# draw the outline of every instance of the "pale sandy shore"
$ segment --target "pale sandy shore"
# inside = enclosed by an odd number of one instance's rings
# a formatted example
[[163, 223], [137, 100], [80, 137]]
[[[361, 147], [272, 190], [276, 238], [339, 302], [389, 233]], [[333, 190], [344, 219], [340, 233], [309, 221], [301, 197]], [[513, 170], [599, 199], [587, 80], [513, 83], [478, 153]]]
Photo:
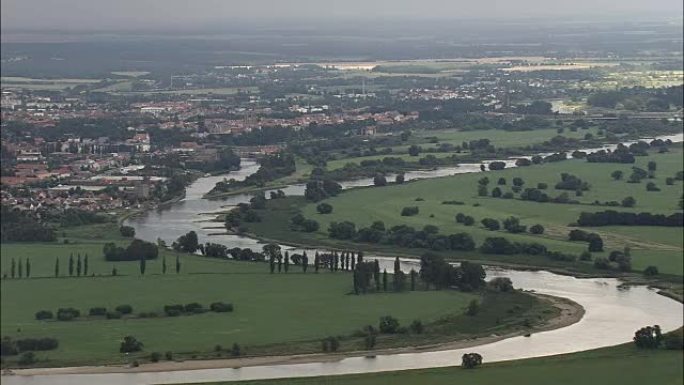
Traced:
[[560, 310], [559, 315], [549, 320], [545, 323], [532, 328], [528, 331], [517, 331], [502, 335], [493, 335], [463, 340], [452, 341], [436, 344], [366, 351], [347, 352], [334, 354], [312, 354], [250, 357], [208, 360], [168, 361], [144, 364], [137, 367], [132, 367], [120, 365], [49, 368], [41, 368], [12, 370], [10, 374], [19, 375], [78, 374], [112, 373], [151, 372], [230, 368], [269, 365], [283, 365], [299, 363], [326, 362], [334, 362], [350, 357], [436, 351], [451, 350], [477, 346], [491, 343], [505, 339], [520, 336], [529, 333], [533, 334], [539, 332], [557, 329], [569, 326], [580, 321], [585, 312], [584, 308], [579, 304], [568, 299], [533, 293], [538, 297], [550, 302], [554, 306]]

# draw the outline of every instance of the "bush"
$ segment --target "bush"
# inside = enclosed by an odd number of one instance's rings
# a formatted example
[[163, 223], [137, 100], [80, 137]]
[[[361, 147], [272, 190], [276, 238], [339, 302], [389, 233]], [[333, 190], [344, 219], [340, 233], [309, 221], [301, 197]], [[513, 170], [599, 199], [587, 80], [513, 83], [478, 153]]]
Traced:
[[234, 309], [233, 304], [229, 303], [217, 302], [215, 302], [210, 305], [210, 310], [214, 312], [232, 312]]
[[106, 315], [107, 311], [106, 308], [102, 307], [95, 307], [89, 309], [89, 315], [92, 316], [102, 316]]
[[76, 309], [72, 308], [59, 308], [57, 312], [57, 319], [60, 321], [70, 321], [80, 316], [80, 311]]
[[173, 360], [173, 353], [171, 351], [167, 351], [165, 354], [165, 359], [169, 361]]
[[317, 205], [317, 211], [321, 214], [329, 214], [333, 212], [333, 206], [327, 203], [321, 203]]
[[479, 302], [477, 300], [473, 299], [474, 300], [471, 300], [466, 310], [465, 314], [469, 316], [474, 316], [479, 312], [480, 308]]
[[120, 348], [120, 353], [129, 353], [134, 352], [141, 351], [144, 345], [141, 341], [138, 341], [135, 337], [131, 336], [126, 336], [121, 343]]
[[35, 355], [33, 352], [25, 352], [19, 357], [18, 364], [22, 366], [32, 365], [33, 364], [37, 362]]
[[151, 362], [158, 362], [161, 358], [161, 354], [158, 352], [152, 352], [149, 358]]
[[399, 321], [395, 318], [391, 316], [384, 316], [380, 318], [379, 325], [379, 329], [381, 333], [386, 334], [392, 334], [396, 333], [399, 327]]
[[495, 231], [500, 230], [500, 224], [498, 220], [491, 218], [486, 218], [481, 221], [483, 227], [491, 231]]
[[471, 226], [475, 223], [475, 219], [471, 216], [465, 216], [463, 220], [463, 224], [466, 226]]
[[512, 292], [514, 289], [512, 282], [510, 278], [504, 277], [497, 277], [488, 282], [488, 287], [493, 290], [500, 292]]
[[648, 349], [654, 349], [659, 347], [663, 339], [663, 336], [660, 328], [658, 324], [653, 326], [647, 326], [640, 329], [636, 331], [633, 340], [637, 348]]
[[645, 268], [643, 274], [646, 276], [655, 276], [659, 274], [658, 268], [656, 266], [652, 266], [652, 265]]
[[419, 213], [419, 209], [417, 206], [413, 206], [411, 207], [404, 207], [401, 212], [401, 216], [413, 216], [418, 214]]
[[589, 251], [585, 251], [580, 254], [580, 258], [578, 258], [582, 261], [588, 261], [592, 260], [592, 255]]
[[166, 315], [171, 317], [178, 316], [182, 314], [183, 314], [184, 309], [183, 305], [168, 305], [164, 306], [164, 311]]
[[24, 339], [19, 339], [13, 342], [15, 347], [18, 352], [35, 351], [45, 351], [57, 349], [59, 345], [57, 339], [53, 338], [26, 338]]
[[529, 228], [529, 232], [533, 234], [540, 235], [544, 233], [545, 229], [542, 225], [538, 224], [535, 224]]
[[415, 320], [410, 324], [409, 329], [410, 331], [415, 334], [422, 334], [424, 330], [424, 327], [421, 321], [419, 320]]
[[117, 311], [111, 311], [106, 313], [106, 318], [109, 319], [119, 319], [122, 317], [122, 313], [121, 313]]
[[185, 305], [183, 309], [184, 313], [191, 313], [198, 314], [202, 313], [206, 311], [201, 304], [194, 302], [195, 303], [190, 303]]
[[133, 227], [129, 226], [121, 226], [119, 229], [120, 233], [123, 237], [127, 237], [131, 238], [135, 236], [135, 230]]
[[544, 190], [548, 188], [548, 184], [546, 183], [538, 183], [537, 185], [537, 189], [542, 190]]
[[633, 207], [636, 205], [636, 201], [634, 197], [628, 196], [622, 200], [621, 205], [624, 207]]
[[132, 306], [128, 305], [120, 305], [115, 308], [115, 310], [118, 312], [125, 315], [126, 314], [131, 314], [133, 310]]
[[466, 369], [472, 369], [482, 364], [482, 357], [480, 354], [476, 353], [467, 353], [462, 356], [462, 367]]
[[671, 332], [665, 335], [664, 340], [664, 345], [666, 349], [671, 350], [684, 350], [684, 334], [681, 329], [676, 331]]
[[42, 311], [38, 311], [35, 315], [35, 319], [38, 320], [42, 320], [51, 319], [54, 317], [52, 311], [46, 310], [40, 310]]

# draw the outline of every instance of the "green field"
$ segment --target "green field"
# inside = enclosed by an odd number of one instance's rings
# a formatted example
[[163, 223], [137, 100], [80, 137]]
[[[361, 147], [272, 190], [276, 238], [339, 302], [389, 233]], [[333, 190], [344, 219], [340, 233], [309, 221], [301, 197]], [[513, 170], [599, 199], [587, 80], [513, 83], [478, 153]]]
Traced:
[[101, 80], [97, 79], [72, 79], [68, 78], [56, 79], [44, 79], [21, 77], [0, 77], [0, 84], [2, 88], [15, 89], [21, 89], [34, 90], [38, 91], [43, 90], [47, 91], [52, 90], [62, 90], [82, 85], [87, 85], [97, 83]]
[[[215, 358], [214, 346], [219, 345], [228, 348], [234, 343], [240, 344], [247, 355], [320, 352], [320, 340], [328, 336], [341, 336], [343, 340], [340, 350], [363, 350], [362, 337], [352, 337], [352, 333], [369, 324], [377, 325], [379, 317], [392, 314], [405, 326], [417, 318], [426, 323], [426, 332], [420, 335], [409, 334], [379, 337], [377, 348], [433, 343], [521, 329], [525, 318], [535, 323], [555, 315], [554, 308], [522, 293], [485, 295], [447, 290], [352, 295], [352, 275], [345, 272], [301, 273], [301, 268], [293, 265], [288, 274], [269, 274], [267, 264], [214, 259], [180, 254], [181, 274], [174, 273], [176, 253], [164, 249], [158, 260], [148, 262], [146, 276], [140, 276], [138, 262], [105, 262], [101, 253], [102, 244], [117, 230], [110, 224], [65, 229], [70, 244], [2, 243], [2, 270], [8, 274], [12, 258], [31, 258], [31, 279], [5, 278], [1, 280], [2, 320], [2, 336], [21, 337], [55, 337], [61, 342], [58, 350], [37, 353], [41, 366], [63, 366], [122, 362], [123, 358], [118, 352], [119, 341], [126, 335], [134, 335], [145, 344], [145, 351], [132, 357], [144, 360], [153, 352], [173, 351], [176, 358]], [[111, 310], [122, 303], [132, 305], [134, 314], [156, 311], [158, 318], [111, 320], [87, 317], [69, 322], [34, 320], [34, 314], [40, 310], [55, 310], [60, 307], [75, 307], [86, 315], [89, 308], [101, 306]], [[236, 311], [232, 313], [208, 313], [190, 316], [162, 317], [164, 305], [198, 302], [206, 306], [217, 301], [234, 303]], [[67, 261], [71, 253], [89, 256], [89, 277], [68, 276]], [[482, 311], [474, 318], [463, 315], [465, 307], [475, 297], [482, 301]], [[61, 258], [60, 277], [54, 278], [55, 257]], [[161, 260], [165, 256], [169, 268], [165, 276], [161, 271]], [[113, 265], [118, 269], [118, 276], [110, 276]], [[115, 242], [124, 242], [120, 237], [111, 237]], [[12, 365], [13, 359], [6, 359], [5, 364]]]
[[373, 385], [383, 384], [404, 385], [450, 385], [454, 384], [485, 385], [503, 384], [512, 385], [544, 385], [548, 384], [565, 385], [608, 384], [635, 385], [680, 385], [684, 374], [682, 363], [683, 357], [681, 351], [648, 351], [638, 350], [630, 344], [572, 354], [491, 364], [487, 364], [474, 370], [466, 370], [459, 367], [453, 367], [419, 370], [393, 371], [395, 372], [323, 377], [222, 383], [226, 384], [257, 385]]
[[[333, 170], [341, 168], [348, 163], [359, 163], [364, 160], [380, 160], [386, 157], [398, 157], [411, 162], [417, 162], [422, 156], [433, 155], [439, 158], [456, 154], [447, 152], [430, 153], [424, 152], [415, 158], [407, 154], [410, 145], [418, 145], [425, 149], [436, 148], [441, 144], [448, 143], [458, 147], [465, 141], [484, 139], [489, 139], [492, 145], [499, 148], [521, 148], [529, 145], [540, 144], [558, 135], [562, 135], [567, 138], [582, 139], [586, 133], [590, 133], [597, 137], [597, 129], [594, 128], [573, 132], [566, 128], [562, 134], [558, 134], [556, 127], [531, 131], [478, 130], [474, 131], [461, 131], [456, 129], [444, 130], [414, 131], [405, 145], [391, 147], [392, 153], [385, 155], [377, 155], [345, 158], [341, 154], [335, 159], [327, 162], [327, 170]], [[439, 142], [434, 144], [429, 141], [436, 137]]]
[[[250, 231], [270, 238], [305, 243], [340, 243], [327, 237], [329, 222], [347, 220], [355, 223], [358, 228], [368, 226], [374, 221], [383, 221], [387, 227], [404, 223], [419, 229], [428, 224], [438, 226], [442, 235], [465, 231], [471, 234], [479, 244], [486, 237], [503, 236], [516, 241], [545, 243], [550, 249], [578, 254], [587, 249], [586, 243], [567, 241], [567, 234], [582, 211], [602, 211], [610, 208], [589, 204], [596, 200], [604, 202], [632, 196], [638, 201], [634, 208], [617, 208], [617, 210], [670, 214], [678, 210], [678, 202], [682, 194], [682, 181], [667, 186], [664, 180], [682, 169], [682, 150], [678, 147], [665, 154], [653, 154], [647, 157], [639, 157], [636, 165], [645, 169], [648, 161], [657, 161], [656, 177], [651, 180], [663, 190], [659, 192], [647, 192], [645, 186], [647, 181], [637, 184], [614, 180], [609, 176], [613, 170], [622, 170], [628, 176], [633, 165], [601, 163], [588, 163], [582, 160], [571, 160], [523, 168], [517, 168], [483, 174], [466, 174], [384, 187], [356, 189], [345, 192], [327, 201], [335, 208], [333, 214], [323, 215], [317, 213], [315, 204], [302, 205], [303, 200], [291, 199], [288, 206], [274, 210], [275, 216], [258, 224], [250, 224]], [[649, 265], [656, 265], [662, 273], [681, 275], [684, 267], [682, 255], [683, 238], [681, 228], [611, 226], [591, 229], [603, 236], [606, 252], [594, 256], [606, 256], [610, 250], [622, 250], [625, 245], [631, 247], [633, 269], [640, 271]], [[579, 200], [582, 204], [564, 204], [542, 203], [477, 196], [477, 181], [485, 175], [490, 179], [489, 191], [496, 186], [500, 176], [508, 180], [502, 191], [510, 191], [512, 178], [523, 177], [526, 187], [534, 187], [541, 181], [550, 186], [547, 192], [552, 198], [563, 192], [553, 188], [563, 172], [571, 173], [589, 182], [592, 188], [579, 198], [571, 191], [570, 198]], [[503, 231], [491, 232], [480, 226], [480, 220], [487, 217], [502, 220], [510, 216], [520, 217], [522, 225], [542, 224], [547, 232], [540, 236], [527, 233], [510, 234]], [[310, 234], [288, 231], [286, 221], [300, 208], [305, 217], [317, 220], [320, 224], [320, 231]], [[551, 265], [551, 261], [541, 257], [515, 256], [484, 256], [474, 253], [460, 253], [458, 257], [474, 259], [492, 259], [511, 263]], [[455, 223], [454, 216], [460, 212], [473, 216], [477, 223], [470, 227]], [[419, 206], [420, 214], [410, 217], [400, 217], [402, 207]], [[465, 205], [443, 205], [442, 201], [461, 200]], [[404, 249], [396, 251], [420, 253], [418, 249]], [[578, 267], [591, 267], [589, 263], [578, 263]]]

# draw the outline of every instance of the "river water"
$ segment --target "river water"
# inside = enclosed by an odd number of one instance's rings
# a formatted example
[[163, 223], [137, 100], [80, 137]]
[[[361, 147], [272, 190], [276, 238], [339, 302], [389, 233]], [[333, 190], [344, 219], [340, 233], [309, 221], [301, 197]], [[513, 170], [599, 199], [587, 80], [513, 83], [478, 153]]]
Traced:
[[[373, 358], [353, 357], [330, 362], [258, 366], [239, 368], [208, 369], [159, 372], [85, 374], [50, 374], [2, 376], [2, 385], [88, 385], [93, 384], [116, 385], [137, 385], [191, 383], [332, 375], [451, 366], [459, 364], [461, 355], [467, 352], [477, 352], [484, 356], [485, 363], [568, 353], [610, 346], [630, 341], [635, 330], [646, 325], [658, 324], [666, 331], [676, 329], [684, 323], [683, 304], [660, 295], [645, 286], [623, 288], [617, 279], [597, 278], [583, 279], [559, 275], [544, 271], [537, 272], [487, 268], [488, 279], [495, 277], [509, 277], [516, 287], [545, 294], [568, 298], [582, 305], [587, 312], [580, 322], [560, 329], [537, 333], [529, 337], [516, 337], [470, 348], [443, 351], [379, 355]], [[224, 177], [214, 176], [199, 179], [188, 188], [185, 199], [167, 208], [128, 220], [127, 224], [135, 227], [137, 236], [153, 242], [159, 237], [169, 242], [192, 230], [197, 232], [201, 242], [210, 241], [236, 247], [260, 249], [262, 244], [254, 239], [233, 235], [208, 235], [221, 232], [219, 223], [207, 222], [216, 215], [211, 214], [249, 200], [251, 196], [247, 194], [233, 196], [222, 200], [206, 200], [201, 197]], [[480, 172], [480, 164], [469, 164], [429, 171], [406, 172], [406, 180], [432, 178], [468, 172]], [[230, 178], [241, 179], [254, 172], [258, 167], [254, 161], [245, 159], [240, 170], [230, 174]], [[373, 184], [371, 178], [342, 183], [344, 189]], [[283, 189], [287, 195], [302, 195], [305, 188], [301, 185], [293, 185]], [[418, 269], [417, 260], [403, 260], [402, 270]], [[391, 269], [392, 259], [377, 257], [383, 266]], [[682, 141], [682, 134], [665, 137], [675, 141]], [[514, 160], [505, 160], [510, 168]], [[297, 250], [283, 245], [284, 249]], [[616, 146], [605, 146], [610, 150]], [[597, 149], [583, 149], [589, 152]]]

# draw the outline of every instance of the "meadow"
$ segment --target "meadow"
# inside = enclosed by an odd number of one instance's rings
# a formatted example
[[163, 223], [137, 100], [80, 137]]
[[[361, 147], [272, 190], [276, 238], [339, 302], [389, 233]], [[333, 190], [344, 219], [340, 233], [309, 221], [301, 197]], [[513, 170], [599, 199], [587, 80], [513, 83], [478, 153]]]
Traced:
[[[584, 160], [571, 160], [522, 168], [514, 168], [480, 174], [465, 174], [383, 187], [373, 187], [350, 190], [325, 201], [333, 206], [333, 214], [319, 214], [314, 203], [305, 204], [302, 199], [293, 198], [288, 202], [279, 202], [283, 207], [276, 208], [262, 223], [250, 224], [250, 232], [270, 238], [302, 243], [341, 243], [326, 236], [330, 222], [351, 221], [359, 228], [369, 226], [375, 221], [383, 221], [388, 228], [394, 225], [404, 224], [419, 228], [428, 225], [438, 226], [442, 234], [469, 232], [478, 243], [488, 237], [503, 236], [513, 241], [542, 243], [552, 250], [570, 252], [578, 255], [587, 248], [586, 242], [568, 242], [567, 235], [580, 213], [607, 210], [611, 207], [592, 205], [593, 202], [619, 201], [628, 196], [635, 197], [637, 204], [632, 208], [611, 208], [623, 211], [670, 214], [679, 210], [678, 204], [683, 192], [681, 180], [667, 186], [664, 180], [681, 170], [682, 147], [673, 147], [669, 153], [638, 157], [636, 166], [646, 169], [648, 160], [658, 163], [655, 178], [632, 184], [611, 178], [612, 171], [621, 170], [628, 176], [631, 172], [632, 164], [589, 163]], [[657, 266], [661, 273], [681, 275], [683, 270], [682, 247], [683, 238], [681, 228], [608, 226], [584, 229], [601, 234], [605, 244], [605, 253], [595, 253], [594, 257], [607, 256], [610, 250], [621, 250], [626, 246], [631, 248], [633, 270], [640, 271], [651, 264]], [[554, 185], [559, 182], [561, 173], [570, 173], [588, 182], [592, 187], [579, 198], [570, 190], [570, 198], [578, 200], [580, 204], [543, 203], [477, 196], [478, 180], [485, 176], [490, 179], [489, 192], [496, 186], [510, 192], [513, 177], [521, 177], [525, 182], [524, 187], [536, 187], [538, 183], [548, 183], [547, 194], [554, 197], [564, 191], [554, 189]], [[479, 222], [486, 217], [502, 220], [511, 216], [519, 217], [523, 225], [542, 224], [545, 228], [544, 235], [534, 235], [529, 233], [511, 234], [504, 231], [488, 231]], [[512, 263], [551, 265], [556, 264], [543, 257], [482, 255], [476, 252], [458, 253], [457, 258], [482, 260], [491, 259]], [[317, 220], [321, 228], [314, 234], [291, 232], [285, 222], [296, 210], [301, 210], [305, 217]], [[475, 217], [475, 224], [469, 227], [455, 222], [457, 212]], [[420, 214], [407, 217], [400, 215], [402, 207], [417, 206]], [[646, 182], [653, 182], [662, 190], [658, 192], [646, 191]], [[425, 250], [393, 248], [399, 253], [419, 253]], [[577, 263], [575, 267], [582, 269], [591, 267], [591, 263]], [[444, 205], [443, 201], [461, 201], [463, 205]], [[499, 177], [507, 180], [505, 186], [497, 186]], [[391, 250], [391, 247], [377, 246], [378, 249]]]
[[[320, 339], [330, 336], [343, 337], [340, 351], [363, 350], [363, 338], [351, 335], [366, 325], [376, 325], [380, 316], [393, 315], [404, 326], [419, 318], [426, 326], [426, 333], [385, 336], [378, 338], [377, 348], [433, 343], [519, 329], [526, 325], [523, 320], [541, 321], [555, 314], [554, 308], [520, 292], [486, 296], [480, 293], [465, 293], [452, 290], [393, 292], [353, 296], [351, 273], [343, 272], [302, 273], [300, 266], [291, 265], [289, 273], [270, 274], [267, 263], [215, 259], [163, 250], [157, 260], [148, 262], [145, 276], [140, 275], [138, 262], [106, 262], [102, 254], [102, 244], [107, 241], [125, 243], [111, 223], [66, 229], [63, 234], [70, 243], [26, 244], [10, 243], [2, 244], [2, 270], [7, 275], [12, 259], [31, 259], [31, 278], [3, 278], [0, 284], [3, 309], [1, 319], [1, 335], [16, 338], [54, 337], [60, 344], [57, 350], [36, 353], [39, 366], [63, 366], [110, 363], [115, 364], [135, 359], [146, 361], [151, 352], [173, 352], [175, 359], [214, 358], [223, 354], [214, 350], [217, 345], [227, 350], [236, 342], [246, 355], [312, 353], [321, 351]], [[163, 306], [197, 302], [207, 307], [214, 302], [232, 303], [236, 308], [232, 313], [207, 313], [174, 317], [164, 317]], [[141, 313], [156, 313], [158, 317], [113, 319], [86, 316], [91, 307], [105, 307], [110, 310], [122, 304], [132, 305], [134, 315]], [[35, 312], [66, 307], [78, 308], [83, 316], [73, 321], [35, 320]], [[89, 271], [87, 276], [68, 275], [67, 262], [70, 254], [89, 256]], [[144, 351], [126, 358], [118, 352], [120, 340], [129, 334], [144, 342]], [[482, 302], [482, 312], [476, 317], [465, 316], [464, 310], [473, 298]], [[60, 276], [53, 276], [56, 257], [60, 257]], [[181, 273], [175, 273], [175, 257], [181, 261]], [[165, 258], [168, 266], [167, 274], [162, 273], [161, 261]], [[5, 365], [12, 365], [17, 356], [4, 360]], [[111, 268], [116, 267], [117, 275], [112, 277]]]

